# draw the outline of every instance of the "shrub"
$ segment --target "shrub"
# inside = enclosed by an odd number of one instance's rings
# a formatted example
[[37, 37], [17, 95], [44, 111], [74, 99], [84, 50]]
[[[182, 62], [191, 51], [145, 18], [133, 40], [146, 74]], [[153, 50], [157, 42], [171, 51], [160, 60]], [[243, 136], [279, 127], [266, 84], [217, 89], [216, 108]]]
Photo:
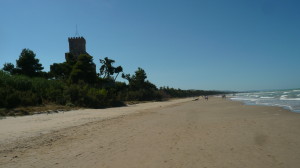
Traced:
[[6, 107], [11, 108], [19, 106], [21, 102], [20, 97], [19, 99], [20, 95], [16, 92], [14, 93], [12, 93], [7, 96], [6, 101]]

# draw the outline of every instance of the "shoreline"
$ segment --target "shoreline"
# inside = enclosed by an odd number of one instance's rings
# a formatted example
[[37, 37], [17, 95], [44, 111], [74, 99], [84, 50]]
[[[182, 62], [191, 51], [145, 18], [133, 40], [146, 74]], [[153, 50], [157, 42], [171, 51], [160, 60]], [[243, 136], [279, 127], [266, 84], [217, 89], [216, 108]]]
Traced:
[[300, 90], [298, 89], [286, 89], [282, 90], [261, 91], [250, 92], [238, 93], [234, 95], [229, 95], [230, 99], [235, 101], [239, 101], [243, 102], [248, 105], [257, 105], [276, 106], [284, 108], [296, 113], [300, 113]]
[[298, 110], [293, 110], [288, 106], [271, 105], [259, 104], [254, 104], [253, 102], [253, 104], [245, 102], [241, 100], [234, 100], [230, 98], [226, 98], [229, 100], [235, 102], [239, 102], [245, 105], [250, 106], [255, 106], [270, 107], [277, 107], [288, 111], [294, 113], [300, 114], [300, 111]]

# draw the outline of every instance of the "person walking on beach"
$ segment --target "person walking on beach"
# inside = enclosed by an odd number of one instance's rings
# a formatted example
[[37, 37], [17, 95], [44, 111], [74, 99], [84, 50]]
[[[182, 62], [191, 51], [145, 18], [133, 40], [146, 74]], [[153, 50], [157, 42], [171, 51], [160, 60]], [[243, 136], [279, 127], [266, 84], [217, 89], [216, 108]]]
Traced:
[[207, 102], [208, 100], [208, 96], [206, 94], [205, 99]]

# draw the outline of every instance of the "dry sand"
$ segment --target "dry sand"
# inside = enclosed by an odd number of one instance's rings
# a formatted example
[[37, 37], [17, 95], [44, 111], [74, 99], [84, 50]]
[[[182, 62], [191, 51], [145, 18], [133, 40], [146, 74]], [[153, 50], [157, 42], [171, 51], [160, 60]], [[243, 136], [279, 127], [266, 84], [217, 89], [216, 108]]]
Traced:
[[13, 167], [75, 167], [82, 168], [105, 167], [140, 168], [146, 167], [157, 168], [177, 168], [181, 167], [185, 168], [218, 167], [234, 168], [247, 167], [251, 168], [258, 167], [264, 168], [289, 167], [300, 167], [300, 115], [275, 107], [253, 106], [247, 106], [240, 103], [218, 98], [212, 98], [208, 101], [201, 100], [184, 99], [162, 102], [140, 104], [127, 107], [96, 110], [80, 110], [55, 114], [46, 114], [14, 118], [8, 118], [0, 121], [0, 167], [8, 168]]

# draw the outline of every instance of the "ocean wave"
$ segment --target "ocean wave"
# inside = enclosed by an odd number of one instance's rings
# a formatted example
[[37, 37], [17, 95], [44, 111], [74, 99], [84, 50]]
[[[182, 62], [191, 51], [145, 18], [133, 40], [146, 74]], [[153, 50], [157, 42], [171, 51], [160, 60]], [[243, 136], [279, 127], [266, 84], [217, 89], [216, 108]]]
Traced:
[[280, 98], [280, 100], [289, 100], [300, 101], [300, 98], [289, 98], [283, 97], [285, 98]]
[[300, 89], [296, 89], [292, 90], [283, 90], [285, 91], [280, 90], [272, 92], [261, 92], [245, 93], [237, 94], [231, 98], [231, 100], [244, 102], [245, 104], [250, 105], [258, 105], [275, 106], [282, 107], [282, 108], [290, 110], [294, 112], [299, 112], [300, 114]]
[[295, 110], [292, 106], [286, 105], [280, 105], [278, 106], [292, 111], [296, 111]]
[[271, 102], [267, 103], [268, 102], [261, 103], [263, 102], [256, 102], [257, 105], [272, 106], [281, 107], [292, 111], [296, 111], [291, 105], [281, 104], [279, 104]]
[[245, 101], [253, 101], [253, 102], [258, 100], [258, 99], [244, 98], [240, 98], [234, 97], [236, 98], [229, 98], [232, 100]]
[[248, 97], [253, 97], [258, 98], [260, 96], [258, 95], [251, 95]]
[[258, 92], [258, 94], [273, 94], [278, 92]]
[[283, 99], [287, 97], [289, 95], [282, 95], [281, 94], [280, 99]]

